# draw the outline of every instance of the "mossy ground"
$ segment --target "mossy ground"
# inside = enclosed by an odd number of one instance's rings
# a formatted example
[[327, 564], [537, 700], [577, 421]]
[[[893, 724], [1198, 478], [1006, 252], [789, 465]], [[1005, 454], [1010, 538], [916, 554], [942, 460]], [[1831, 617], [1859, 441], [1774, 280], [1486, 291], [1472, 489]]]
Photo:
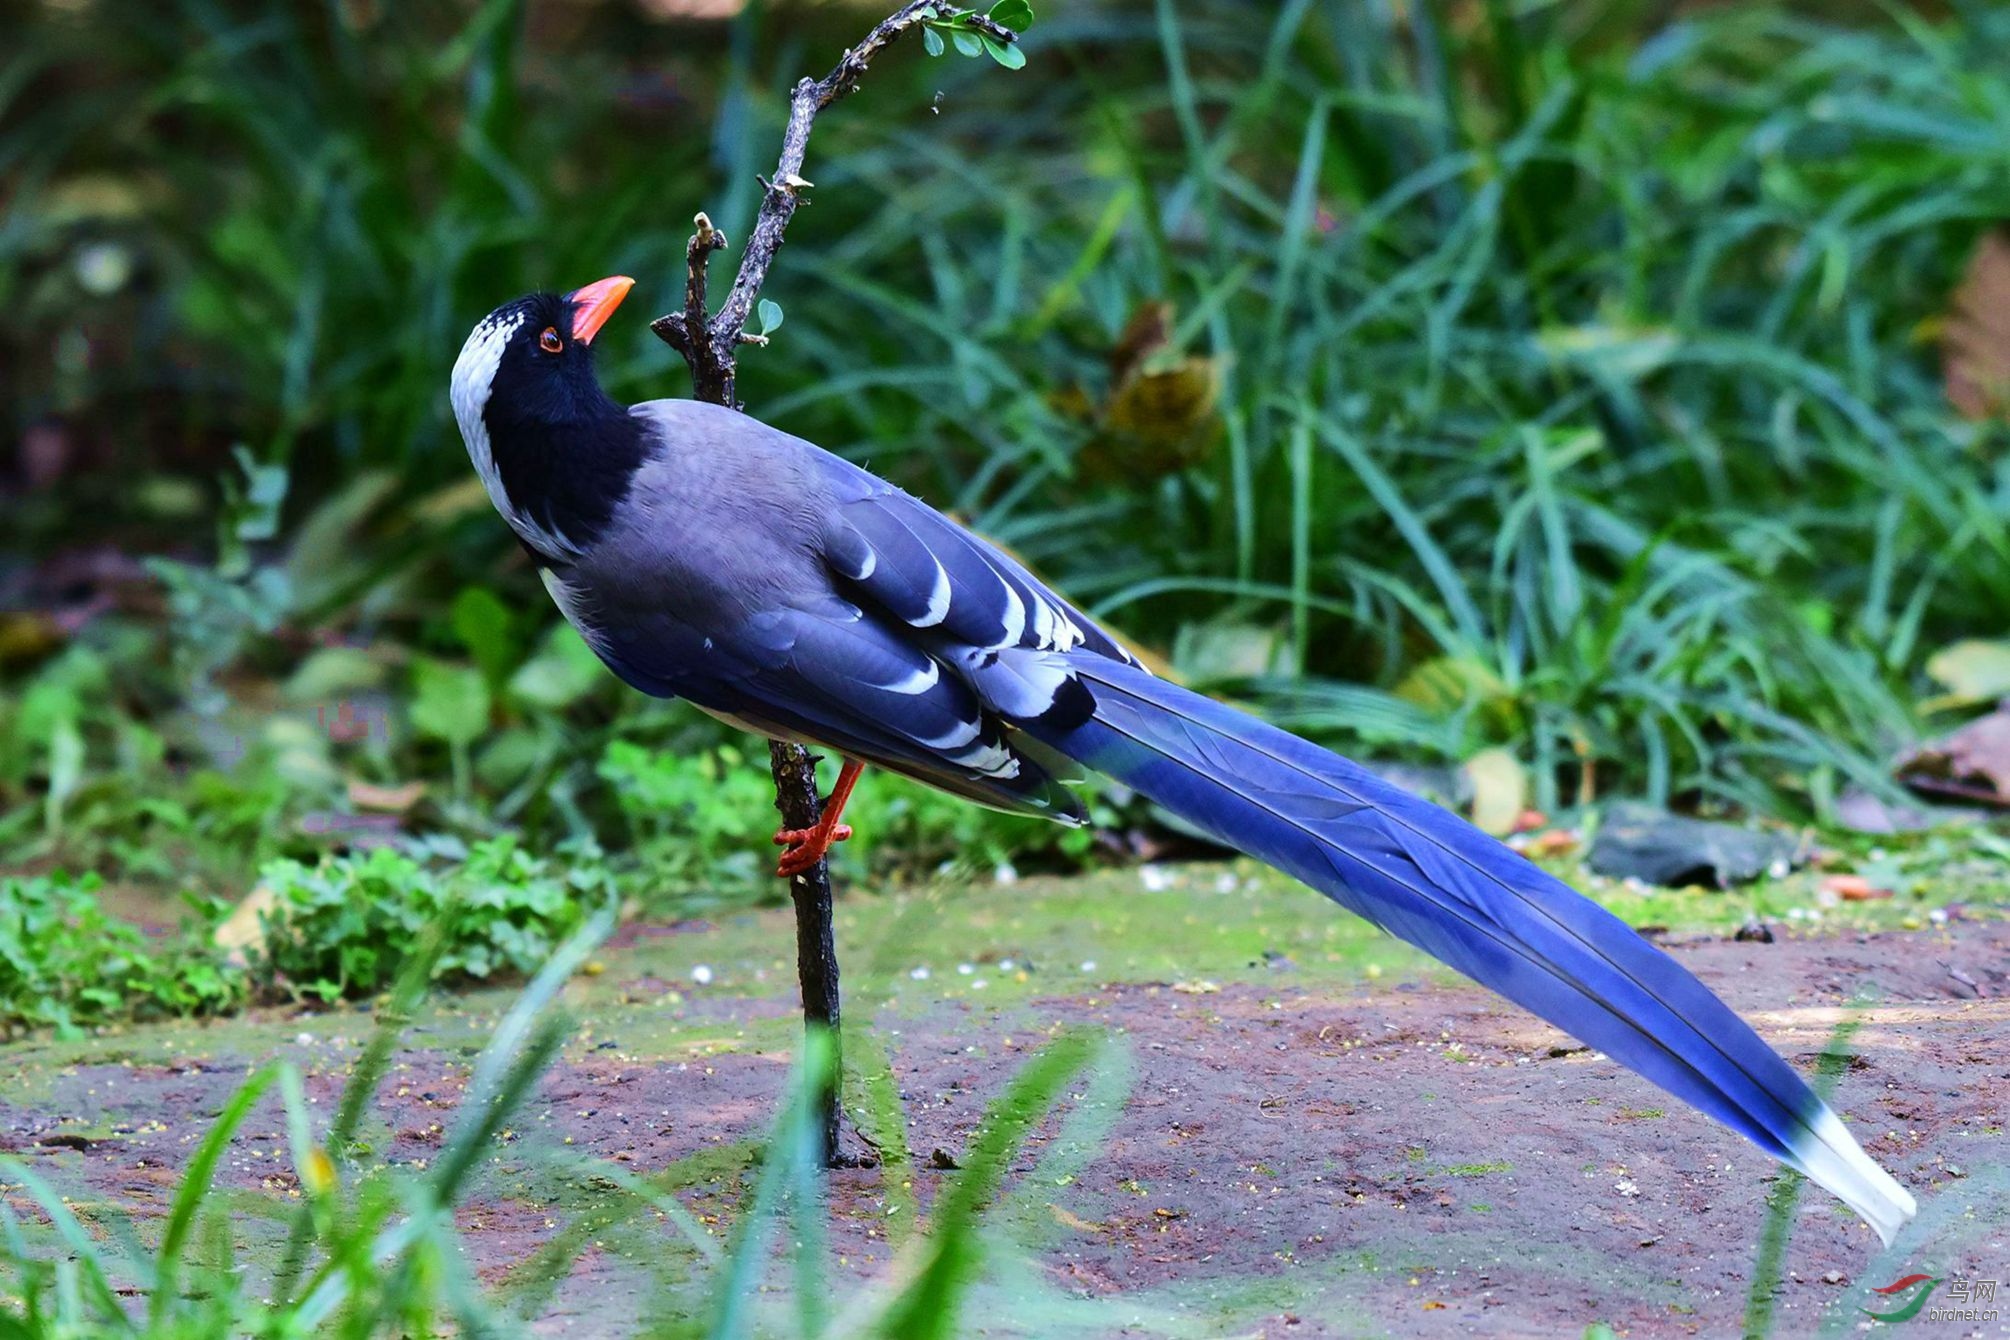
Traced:
[[[1199, 864], [844, 895], [838, 917], [857, 1113], [871, 1124], [862, 1078], [885, 1066], [900, 1096], [912, 1168], [834, 1173], [828, 1229], [841, 1276], [881, 1271], [967, 1141], [984, 1103], [1055, 1029], [1086, 1024], [1112, 1039], [1102, 1060], [1015, 1173], [992, 1221], [990, 1273], [970, 1304], [973, 1328], [996, 1334], [1287, 1334], [1462, 1328], [1552, 1332], [1610, 1318], [1643, 1335], [1736, 1326], [1775, 1169], [1755, 1151], [1597, 1057], [1561, 1048], [1562, 1037], [1285, 880], [1250, 864]], [[696, 1306], [705, 1289], [696, 1257], [653, 1217], [615, 1217], [607, 1183], [576, 1159], [605, 1160], [671, 1189], [713, 1234], [728, 1235], [797, 1038], [790, 914], [772, 909], [622, 931], [565, 991], [579, 1026], [562, 1057], [494, 1151], [461, 1223], [483, 1277], [534, 1305], [550, 1327], [598, 1334]], [[1887, 1262], [1978, 1274], [2001, 1262], [2005, 1108], [1996, 1071], [2010, 1032], [2001, 993], [2010, 938], [2004, 882], [1962, 874], [1953, 916], [1943, 881], [1882, 901], [1824, 906], [1817, 872], [1730, 893], [1591, 890], [1633, 923], [1648, 926], [1804, 1068], [1844, 1016], [1865, 1019], [1836, 1099], [1873, 1150], [1922, 1194], [1925, 1227], [1891, 1254], [1823, 1195], [1805, 1195], [1777, 1301], [1782, 1326], [1838, 1315]], [[79, 1041], [27, 1040], [0, 1051], [0, 1141], [70, 1193], [81, 1214], [107, 1231], [129, 1214], [145, 1239], [177, 1180], [175, 1170], [249, 1067], [278, 1054], [301, 1064], [313, 1103], [330, 1109], [372, 1023], [368, 1005], [314, 1012], [271, 1008], [208, 1023], [119, 1028]], [[500, 986], [439, 998], [421, 1012], [364, 1126], [354, 1176], [384, 1177], [424, 1167], [513, 988]], [[242, 1198], [238, 1229], [255, 1262], [295, 1192], [277, 1106], [267, 1106], [240, 1133], [220, 1176]], [[1730, 942], [1725, 933], [1758, 915], [1777, 930], [1774, 944]]]

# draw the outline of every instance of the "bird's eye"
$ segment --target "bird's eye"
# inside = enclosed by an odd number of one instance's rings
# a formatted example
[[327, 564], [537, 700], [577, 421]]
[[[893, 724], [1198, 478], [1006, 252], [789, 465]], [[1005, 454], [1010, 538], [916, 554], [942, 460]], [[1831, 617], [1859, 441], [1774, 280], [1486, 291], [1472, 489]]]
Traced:
[[563, 341], [554, 327], [546, 327], [539, 337], [539, 347], [548, 354], [557, 354], [563, 351]]

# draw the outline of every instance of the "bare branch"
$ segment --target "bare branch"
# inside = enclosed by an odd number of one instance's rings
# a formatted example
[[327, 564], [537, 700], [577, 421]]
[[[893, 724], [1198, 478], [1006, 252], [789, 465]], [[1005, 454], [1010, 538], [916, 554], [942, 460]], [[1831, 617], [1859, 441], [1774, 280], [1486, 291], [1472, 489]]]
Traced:
[[[687, 251], [687, 287], [684, 313], [661, 316], [651, 325], [654, 332], [682, 354], [693, 371], [695, 396], [739, 409], [736, 393], [736, 351], [741, 343], [766, 343], [762, 337], [743, 334], [790, 219], [813, 185], [802, 174], [810, 132], [817, 113], [857, 89], [872, 59], [906, 32], [954, 10], [945, 0], [912, 0], [876, 26], [822, 80], [801, 79], [792, 91], [779, 164], [772, 177], [763, 180], [763, 198], [732, 287], [716, 316], [708, 315], [705, 298], [707, 264], [711, 252], [725, 246], [725, 241], [702, 212]], [[961, 22], [1002, 46], [1016, 43], [1018, 34], [980, 14], [968, 14]]]
[[694, 232], [687, 245], [687, 274], [684, 312], [666, 315], [652, 322], [652, 330], [681, 353], [692, 370], [697, 398], [737, 407], [732, 390], [734, 370], [730, 349], [722, 357], [716, 340], [712, 338], [707, 298], [707, 276], [710, 255], [728, 244], [724, 234], [717, 230], [706, 213], [700, 212], [694, 217]]

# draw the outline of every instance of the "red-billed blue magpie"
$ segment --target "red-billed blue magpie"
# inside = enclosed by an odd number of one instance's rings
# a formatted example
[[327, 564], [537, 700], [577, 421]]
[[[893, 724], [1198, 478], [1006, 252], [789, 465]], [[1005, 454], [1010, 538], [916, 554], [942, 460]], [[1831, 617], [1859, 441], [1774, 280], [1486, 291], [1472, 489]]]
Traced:
[[668, 398], [624, 407], [599, 387], [591, 343], [633, 283], [619, 276], [562, 295], [536, 294], [499, 307], [475, 326], [452, 371], [451, 402], [477, 472], [565, 616], [618, 677], [647, 694], [680, 698], [757, 735], [816, 744], [845, 758], [841, 779], [818, 829], [783, 833], [785, 874], [804, 869], [848, 831], [837, 820], [859, 766], [872, 763], [983, 804], [1081, 824], [1084, 811], [1064, 783], [1083, 765], [1117, 778], [1223, 843], [1279, 868], [1644, 1075], [1834, 1192], [1889, 1241], [1916, 1210], [1913, 1197], [1864, 1153], [1840, 1120], [1745, 1022], [1682, 967], [1593, 902], [1467, 823], [1320, 747], [1150, 674], [1111, 637], [1007, 554], [908, 494], [819, 447], [720, 406]]

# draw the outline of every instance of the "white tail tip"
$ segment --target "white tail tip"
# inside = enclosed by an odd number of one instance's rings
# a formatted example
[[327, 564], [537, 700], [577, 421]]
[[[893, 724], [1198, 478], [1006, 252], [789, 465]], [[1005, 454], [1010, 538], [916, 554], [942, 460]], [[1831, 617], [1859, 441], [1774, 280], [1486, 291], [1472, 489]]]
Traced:
[[1867, 1155], [1833, 1112], [1825, 1106], [1807, 1122], [1808, 1137], [1792, 1146], [1793, 1161], [1806, 1176], [1841, 1199], [1873, 1227], [1887, 1247], [1891, 1244], [1902, 1227], [1917, 1214], [1916, 1198]]

